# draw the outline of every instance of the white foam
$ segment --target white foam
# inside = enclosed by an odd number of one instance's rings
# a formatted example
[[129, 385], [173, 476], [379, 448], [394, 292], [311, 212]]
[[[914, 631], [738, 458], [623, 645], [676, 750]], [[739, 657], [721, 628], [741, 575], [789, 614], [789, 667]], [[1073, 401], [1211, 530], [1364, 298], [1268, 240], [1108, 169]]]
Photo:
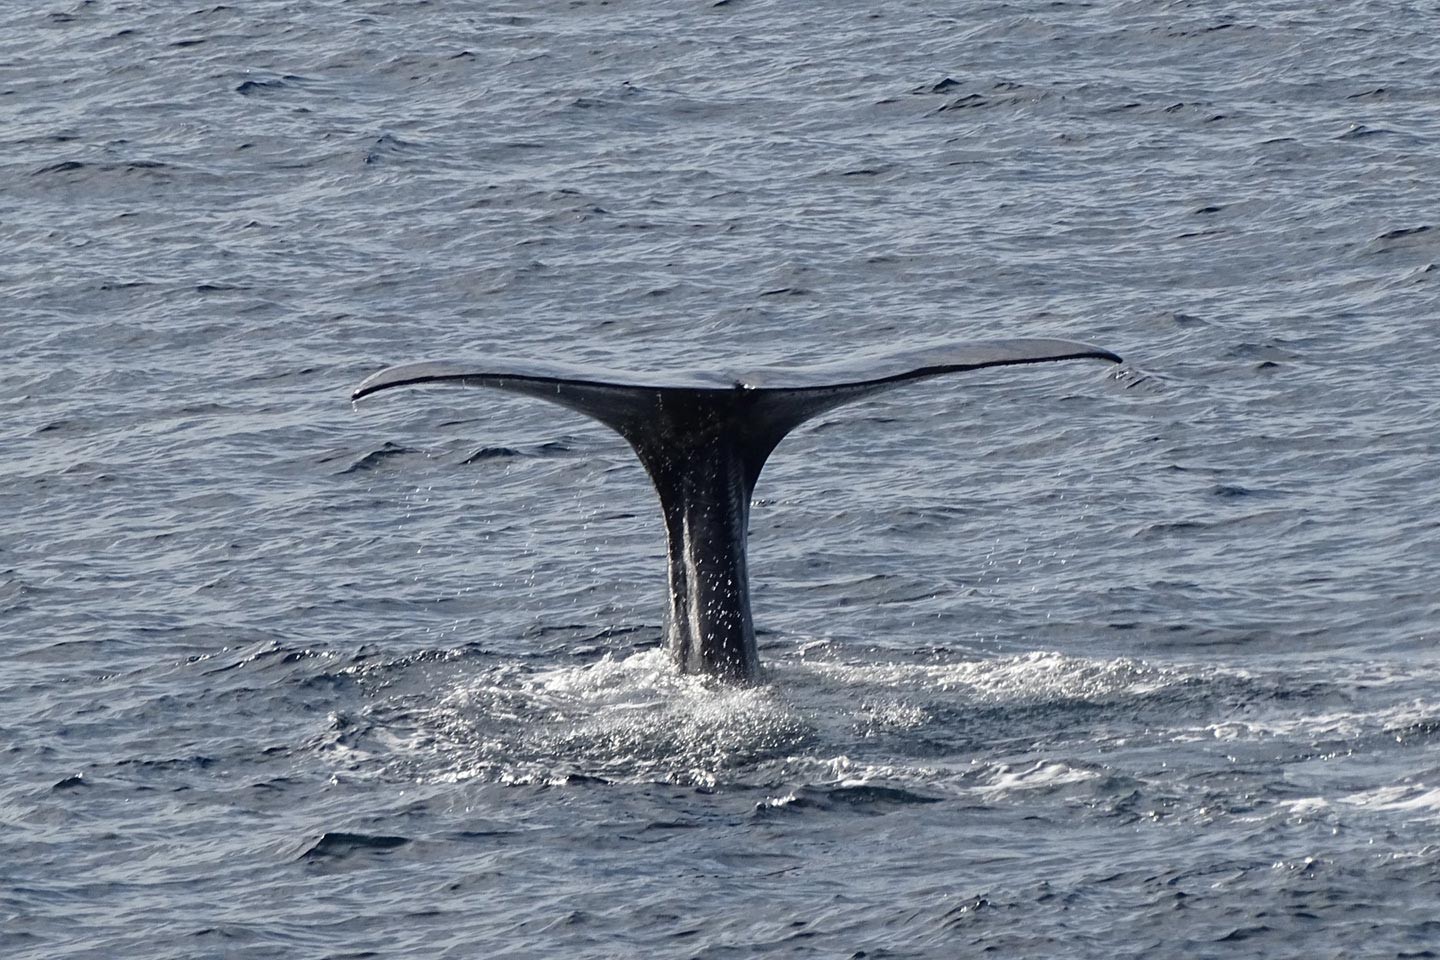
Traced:
[[[884, 783], [929, 786], [985, 799], [1062, 788], [1103, 777], [1098, 768], [1066, 761], [1055, 735], [1072, 703], [1104, 706], [1080, 735], [1108, 737], [1109, 745], [1288, 739], [1352, 743], [1365, 736], [1388, 736], [1400, 741], [1428, 735], [1437, 712], [1419, 699], [1370, 712], [1333, 708], [1334, 696], [1325, 696], [1326, 710], [1303, 712], [1307, 698], [1273, 697], [1263, 675], [1207, 665], [1160, 666], [1129, 658], [1086, 658], [1051, 652], [940, 662], [842, 662], [829, 658], [833, 645], [822, 650], [766, 664], [772, 683], [742, 688], [677, 673], [663, 649], [537, 670], [528, 660], [496, 663], [482, 673], [457, 676], [465, 661], [447, 667], [455, 681], [440, 699], [411, 698], [399, 722], [387, 715], [369, 741], [397, 754], [397, 766], [427, 779], [485, 778], [514, 783], [558, 783], [578, 774], [628, 782], [745, 783], [783, 788], [796, 783], [850, 786]], [[1345, 800], [1317, 797], [1293, 801], [1287, 809], [1298, 816], [1315, 816], [1326, 803], [1428, 812], [1440, 792], [1405, 788], [1409, 792], [1358, 794]], [[1049, 756], [1019, 760], [1008, 748], [1002, 764], [983, 747], [991, 735], [1026, 737], [1027, 724], [1038, 724]], [[1134, 715], [1127, 703], [1171, 687], [1182, 688], [1173, 716], [1146, 708]], [[916, 754], [917, 736], [925, 740], [924, 759]], [[1206, 694], [1206, 685], [1220, 683], [1213, 697]], [[1296, 682], [1287, 674], [1277, 690]]]
[[577, 773], [610, 779], [714, 784], [722, 770], [807, 739], [813, 731], [803, 715], [773, 686], [738, 687], [678, 674], [662, 651], [648, 651], [623, 658], [608, 657], [591, 664], [551, 668], [536, 672], [509, 671], [493, 672], [456, 688], [430, 711], [426, 725], [446, 734], [429, 747], [449, 761], [440, 777], [453, 780], [487, 775], [511, 783], [554, 783]]
[[1435, 721], [1437, 713], [1434, 705], [1418, 699], [1381, 709], [1366, 711], [1334, 711], [1311, 713], [1287, 711], [1285, 702], [1268, 705], [1256, 715], [1204, 725], [1176, 729], [1176, 739], [1185, 742], [1210, 739], [1230, 741], [1257, 741], [1276, 738], [1312, 741], [1354, 741], [1365, 736], [1385, 734], [1403, 742], [1406, 729], [1425, 727]]
[[1022, 791], [1050, 789], [1097, 779], [1100, 775], [1097, 771], [1079, 769], [1057, 761], [1038, 761], [1032, 765], [1018, 769], [1006, 764], [997, 765], [989, 775], [990, 783], [975, 788], [975, 792], [983, 796], [991, 796]]
[[[1097, 700], [1152, 691], [1187, 676], [1127, 659], [1094, 659], [1047, 653], [941, 663], [841, 663], [824, 659], [778, 660], [767, 665], [774, 683], [742, 688], [677, 673], [664, 650], [654, 649], [627, 656], [536, 670], [526, 662], [501, 663], [452, 687], [448, 694], [416, 708], [402, 723], [388, 723], [386, 746], [402, 758], [402, 766], [426, 779], [454, 780], [480, 777], [515, 783], [556, 783], [575, 774], [630, 781], [714, 784], [742, 769], [749, 780], [860, 785], [876, 782], [972, 781], [978, 771], [968, 766], [957, 772], [907, 761], [903, 754], [906, 735], [954, 720], [948, 714], [955, 705]], [[1031, 789], [1095, 776], [1046, 766], [999, 772], [989, 786], [994, 791]], [[808, 751], [829, 746], [871, 754], [863, 759]]]
[[973, 701], [986, 703], [1108, 699], [1118, 693], [1141, 694], [1157, 690], [1183, 679], [1187, 674], [1175, 669], [1154, 667], [1130, 658], [1098, 659], [1075, 657], [1053, 652], [1036, 652], [1008, 657], [959, 661], [942, 664], [919, 664], [887, 662], [861, 664], [811, 661], [786, 665], [786, 669], [812, 672], [829, 682], [861, 687], [884, 687], [914, 693], [959, 693]]
[[1315, 796], [1291, 800], [1281, 801], [1279, 805], [1283, 808], [1288, 809], [1291, 814], [1297, 817], [1317, 817], [1332, 809], [1331, 803], [1322, 797]]
[[1428, 788], [1423, 784], [1406, 784], [1388, 786], [1352, 794], [1341, 799], [1345, 803], [1374, 810], [1401, 811], [1426, 814], [1426, 819], [1440, 814], [1440, 788]]

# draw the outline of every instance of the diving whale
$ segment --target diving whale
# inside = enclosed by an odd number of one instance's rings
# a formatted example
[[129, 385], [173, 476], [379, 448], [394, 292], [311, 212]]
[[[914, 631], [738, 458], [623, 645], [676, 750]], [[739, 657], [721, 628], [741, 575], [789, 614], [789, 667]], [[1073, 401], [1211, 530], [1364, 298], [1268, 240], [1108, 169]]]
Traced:
[[489, 387], [546, 400], [589, 416], [611, 428], [630, 444], [658, 492], [668, 539], [669, 597], [666, 644], [680, 670], [737, 682], [754, 682], [760, 672], [750, 607], [746, 553], [750, 498], [767, 458], [781, 440], [800, 424], [835, 408], [907, 382], [990, 367], [1082, 359], [1123, 362], [1115, 353], [1089, 344], [1057, 339], [1010, 339], [951, 344], [859, 357], [838, 363], [789, 367], [759, 367], [737, 376], [700, 370], [681, 374], [640, 374], [558, 364], [493, 358], [482, 363], [424, 362], [391, 366], [367, 378], [353, 391], [352, 402], [391, 388], [436, 384]]

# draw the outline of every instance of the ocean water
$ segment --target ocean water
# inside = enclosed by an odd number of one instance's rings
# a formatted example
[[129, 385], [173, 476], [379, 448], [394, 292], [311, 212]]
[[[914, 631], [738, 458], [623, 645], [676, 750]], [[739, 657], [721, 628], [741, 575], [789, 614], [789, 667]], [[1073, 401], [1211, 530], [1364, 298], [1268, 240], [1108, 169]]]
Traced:
[[[767, 1], [167, 4], [65, 0], [10, 10], [0, 37], [0, 398], [0, 954], [7, 958], [517, 957], [1422, 957], [1440, 954], [1440, 438], [1440, 207], [1440, 56], [1431, 4], [1145, 2], [785, 4]], [[1078, 363], [941, 378], [838, 410], [787, 439], [768, 465], [752, 509], [751, 571], [766, 683], [739, 690], [676, 675], [663, 656], [664, 530], [645, 476], [621, 440], [566, 410], [486, 391], [432, 390], [348, 403], [354, 384], [388, 362], [507, 354], [643, 370], [818, 361], [934, 341], [1033, 335], [1087, 339], [1126, 355], [1124, 368]]]

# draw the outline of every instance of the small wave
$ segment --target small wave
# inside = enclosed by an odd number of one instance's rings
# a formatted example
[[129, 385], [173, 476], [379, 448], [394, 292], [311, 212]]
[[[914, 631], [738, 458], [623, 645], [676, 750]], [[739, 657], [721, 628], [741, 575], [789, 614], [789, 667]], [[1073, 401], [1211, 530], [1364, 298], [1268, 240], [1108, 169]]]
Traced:
[[[1343, 743], [1351, 750], [1367, 739], [1378, 739], [1399, 745], [1421, 746], [1435, 738], [1440, 731], [1440, 719], [1427, 703], [1412, 701], [1377, 710], [1342, 710], [1314, 712], [1297, 709], [1298, 687], [1273, 688], [1268, 691], [1258, 685], [1242, 705], [1248, 715], [1214, 722], [1204, 726], [1174, 728], [1173, 735], [1177, 742], [1197, 740], [1242, 741], [1290, 740], [1313, 744]], [[1326, 690], [1314, 690], [1311, 696], [1325, 698]], [[1343, 690], [1335, 690], [1332, 695], [1343, 696]]]
[[479, 449], [462, 460], [461, 465], [470, 465], [488, 460], [503, 459], [517, 459], [524, 456], [520, 451], [509, 447], [493, 447], [487, 446]]
[[931, 111], [935, 114], [964, 110], [987, 109], [1006, 106], [1035, 104], [1053, 97], [1052, 93], [1011, 81], [1000, 81], [986, 87], [983, 92], [977, 91], [955, 97]]
[[1422, 252], [1440, 245], [1440, 235], [1431, 224], [1418, 225], [1394, 228], [1376, 236], [1367, 244], [1361, 248], [1363, 252], [1372, 255], [1387, 254], [1402, 251]]
[[83, 182], [103, 180], [115, 186], [120, 186], [132, 182], [143, 184], [169, 185], [181, 174], [189, 175], [195, 172], [163, 162], [150, 160], [137, 160], [113, 162], [102, 162], [67, 160], [40, 167], [32, 172], [31, 177], [41, 184], [51, 183], [72, 187]]
[[944, 94], [963, 85], [959, 82], [948, 76], [934, 82], [920, 85], [909, 92], [913, 95], [925, 95]]
[[1377, 237], [1376, 241], [1393, 241], [1426, 233], [1433, 229], [1430, 225], [1422, 225], [1417, 227], [1405, 228], [1398, 228], [1387, 232]]
[[298, 859], [309, 862], [342, 860], [361, 855], [383, 853], [408, 844], [410, 839], [402, 836], [341, 832], [327, 832], [302, 852]]
[[33, 172], [32, 176], [44, 176], [62, 173], [68, 173], [85, 169], [87, 165], [79, 161], [62, 161], [38, 169]]
[[[411, 448], [387, 441], [380, 447], [370, 451], [352, 460], [340, 470], [336, 471], [336, 475], [346, 475], [370, 471], [378, 468], [393, 458], [416, 452]], [[321, 457], [318, 462], [322, 464], [329, 464], [352, 455], [344, 451]]]
[[809, 785], [796, 788], [782, 795], [767, 798], [755, 805], [758, 812], [786, 809], [809, 809], [832, 810], [838, 808], [879, 812], [884, 808], [941, 802], [945, 798], [925, 794], [901, 787], [867, 782], [847, 782], [836, 785]]
[[235, 87], [235, 92], [246, 97], [251, 97], [295, 88], [308, 81], [304, 76], [286, 75], [255, 79], [246, 79]]
[[1126, 363], [1115, 367], [1107, 376], [1108, 380], [1119, 385], [1126, 391], [1136, 390], [1141, 393], [1154, 394], [1164, 392], [1165, 384], [1159, 377], [1141, 370], [1132, 364]]
[[1342, 803], [1378, 811], [1396, 811], [1410, 813], [1428, 819], [1440, 817], [1440, 787], [1428, 788], [1422, 784], [1388, 786], [1360, 792], [1341, 798]]
[[417, 144], [387, 133], [375, 138], [371, 144], [365, 149], [362, 162], [367, 165], [375, 165], [416, 152]]
[[1361, 123], [1355, 123], [1350, 125], [1344, 133], [1338, 135], [1335, 140], [1352, 141], [1363, 140], [1379, 136], [1393, 135], [1394, 131], [1383, 128], [1374, 128]]
[[460, 465], [471, 465], [493, 460], [505, 461], [519, 459], [542, 459], [567, 456], [573, 453], [575, 448], [572, 444], [559, 441], [547, 441], [518, 447], [498, 446], [485, 446], [477, 449], [460, 461]]

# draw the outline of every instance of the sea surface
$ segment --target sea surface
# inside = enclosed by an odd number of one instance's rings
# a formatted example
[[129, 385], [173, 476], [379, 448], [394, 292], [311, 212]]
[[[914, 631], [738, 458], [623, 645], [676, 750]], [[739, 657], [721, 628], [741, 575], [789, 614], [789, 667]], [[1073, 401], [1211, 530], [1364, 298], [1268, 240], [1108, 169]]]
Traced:
[[[0, 61], [0, 957], [45, 958], [1435, 957], [1440, 951], [1440, 14], [1434, 3], [1162, 2], [376, 2], [55, 2], [6, 7]], [[352, 387], [389, 362], [502, 355], [652, 372], [830, 361], [938, 342], [1053, 335], [1103, 344], [1128, 360], [985, 371], [911, 385], [826, 415], [782, 443], [755, 492], [749, 554], [765, 683], [736, 689], [677, 675], [663, 654], [664, 528], [646, 476], [620, 438], [563, 408], [482, 390], [396, 391], [351, 407]]]

